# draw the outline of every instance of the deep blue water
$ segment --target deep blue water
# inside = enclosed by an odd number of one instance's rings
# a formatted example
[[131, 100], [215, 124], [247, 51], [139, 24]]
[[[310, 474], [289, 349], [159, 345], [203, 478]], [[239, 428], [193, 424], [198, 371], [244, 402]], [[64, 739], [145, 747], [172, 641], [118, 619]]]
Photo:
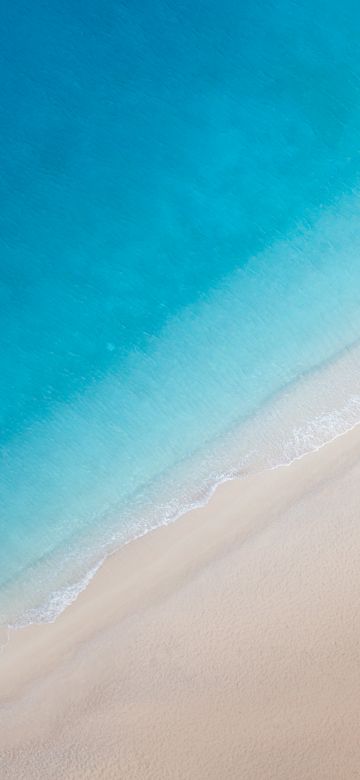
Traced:
[[222, 470], [199, 456], [295, 379], [332, 357], [360, 337], [360, 227], [358, 206], [360, 115], [360, 10], [354, 2], [218, 2], [89, 2], [3, 0], [0, 7], [0, 424], [0, 583], [27, 582], [41, 560], [42, 594], [52, 587], [50, 555], [76, 558], [83, 551], [115, 534], [146, 527], [146, 495], [154, 518], [163, 511], [163, 482], [173, 487], [174, 509], [198, 484], [182, 485], [187, 462], [196, 456], [203, 465], [198, 482]]

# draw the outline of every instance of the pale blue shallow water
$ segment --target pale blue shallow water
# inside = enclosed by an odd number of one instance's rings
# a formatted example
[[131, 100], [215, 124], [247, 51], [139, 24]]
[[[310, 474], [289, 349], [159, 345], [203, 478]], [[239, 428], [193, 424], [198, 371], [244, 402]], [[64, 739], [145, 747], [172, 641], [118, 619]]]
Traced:
[[[2, 621], [28, 607], [43, 610], [46, 594], [75, 579], [108, 548], [173, 516], [222, 475], [245, 468], [258, 445], [248, 432], [251, 419], [282, 390], [358, 341], [360, 334], [360, 212], [359, 194], [360, 82], [360, 12], [355, 3], [235, 2], [178, 3], [172, 2], [31, 2], [6, 0], [1, 4], [0, 85], [2, 99], [0, 159], [0, 580]], [[14, 591], [20, 593], [15, 611], [10, 605]], [[236, 447], [228, 443], [236, 430]], [[312, 414], [307, 405], [303, 422]]]

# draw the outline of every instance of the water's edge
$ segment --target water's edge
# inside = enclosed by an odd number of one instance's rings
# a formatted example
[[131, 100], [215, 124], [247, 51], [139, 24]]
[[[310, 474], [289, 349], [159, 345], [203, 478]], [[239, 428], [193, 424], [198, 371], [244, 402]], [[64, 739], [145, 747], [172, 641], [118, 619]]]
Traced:
[[[226, 437], [219, 448], [225, 451], [228, 446], [233, 447], [232, 458], [239, 458], [238, 437], [242, 437], [246, 446], [247, 440], [258, 441], [258, 447], [253, 449], [247, 461], [243, 454], [232, 467], [208, 476], [206, 481], [197, 485], [198, 491], [174, 510], [160, 517], [160, 511], [153, 517], [151, 522], [126, 538], [112, 538], [112, 544], [98, 551], [97, 555], [88, 568], [65, 585], [53, 590], [42, 604], [24, 611], [13, 621], [7, 623], [7, 629], [19, 630], [31, 624], [52, 623], [70, 606], [87, 587], [107, 559], [124, 546], [157, 529], [176, 521], [192, 510], [206, 505], [219, 486], [228, 480], [245, 479], [250, 474], [285, 467], [311, 453], [319, 450], [336, 439], [347, 434], [360, 424], [360, 396], [349, 393], [349, 382], [356, 384], [356, 377], [360, 367], [360, 347], [358, 343], [351, 349], [345, 350], [338, 359], [316, 369], [309, 375], [297, 381], [291, 389], [287, 388], [279, 394], [275, 400], [238, 430]], [[327, 402], [327, 408], [316, 414], [316, 408], [313, 404], [313, 415], [304, 419], [298, 424], [296, 413], [299, 402], [303, 405], [307, 396], [312, 397], [312, 401], [319, 403], [319, 397], [324, 407], [325, 388], [332, 391]], [[283, 437], [274, 448], [274, 430], [279, 434], [278, 424], [280, 419], [283, 431]], [[334, 383], [334, 373], [341, 381]]]

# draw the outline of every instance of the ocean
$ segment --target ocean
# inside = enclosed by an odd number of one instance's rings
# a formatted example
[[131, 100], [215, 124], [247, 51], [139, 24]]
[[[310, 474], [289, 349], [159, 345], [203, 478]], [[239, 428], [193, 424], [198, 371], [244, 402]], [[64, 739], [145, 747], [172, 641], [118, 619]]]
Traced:
[[4, 0], [1, 8], [0, 51], [1, 122], [0, 177], [0, 624], [17, 626], [55, 618], [83, 587], [106, 555], [138, 535], [174, 519], [191, 506], [205, 501], [218, 482], [260, 468], [274, 467], [301, 456], [360, 421], [360, 10], [355, 3], [277, 1], [264, 3], [209, 0], [196, 3], [159, 0], [152, 2]]

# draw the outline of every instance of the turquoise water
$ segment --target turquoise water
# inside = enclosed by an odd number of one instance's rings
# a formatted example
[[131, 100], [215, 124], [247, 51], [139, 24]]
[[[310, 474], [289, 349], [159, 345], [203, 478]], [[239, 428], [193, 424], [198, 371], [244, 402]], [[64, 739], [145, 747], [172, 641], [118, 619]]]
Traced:
[[[2, 622], [15, 621], [24, 611], [33, 618], [52, 615], [90, 567], [114, 546], [178, 514], [227, 474], [242, 473], [260, 458], [269, 441], [260, 440], [254, 420], [282, 394], [357, 343], [360, 336], [360, 11], [354, 3], [243, 2], [174, 3], [56, 2], [49, 4], [17, 0], [3, 3], [0, 49], [0, 79], [2, 100], [0, 202], [0, 578]], [[318, 387], [315, 400], [294, 407], [297, 431], [328, 414], [340, 415], [332, 385]], [[271, 436], [274, 464], [291, 436], [291, 426], [281, 413]], [[340, 397], [357, 415], [357, 360]], [[309, 441], [297, 433], [299, 454]]]

